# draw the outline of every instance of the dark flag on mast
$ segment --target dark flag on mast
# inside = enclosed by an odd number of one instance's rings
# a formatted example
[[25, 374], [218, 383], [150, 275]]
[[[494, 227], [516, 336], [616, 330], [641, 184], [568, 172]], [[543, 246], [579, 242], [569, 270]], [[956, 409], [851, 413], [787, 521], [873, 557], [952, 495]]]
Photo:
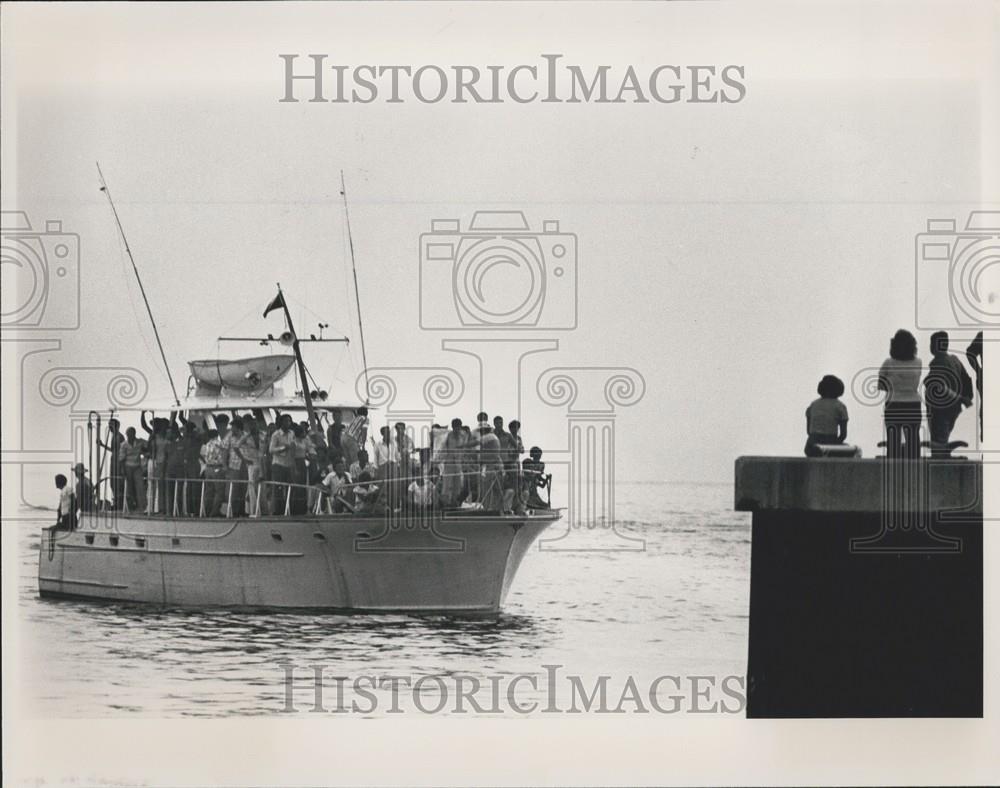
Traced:
[[278, 295], [269, 304], [264, 311], [263, 316], [265, 317], [272, 311], [276, 309], [284, 309], [286, 305], [283, 297], [283, 293], [279, 291]]

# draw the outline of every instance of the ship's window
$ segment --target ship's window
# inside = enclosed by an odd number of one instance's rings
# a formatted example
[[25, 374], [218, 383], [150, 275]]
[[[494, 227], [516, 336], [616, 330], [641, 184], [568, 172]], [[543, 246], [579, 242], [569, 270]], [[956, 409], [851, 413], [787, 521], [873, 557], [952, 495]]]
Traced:
[[271, 530], [271, 534], [272, 538], [276, 541], [283, 541], [282, 536], [280, 532]]
[[315, 538], [320, 541], [326, 541], [326, 538], [324, 534], [318, 531], [313, 533], [314, 538]]
[[94, 534], [86, 534], [84, 538], [85, 538], [85, 542], [88, 544], [93, 544], [94, 542]]
[[110, 535], [109, 538], [110, 545], [113, 547], [117, 547], [119, 543], [119, 537], [116, 535]]
[[140, 548], [144, 548], [146, 544], [146, 540], [144, 538], [140, 538], [136, 537], [135, 540], [136, 546]]
[[177, 537], [173, 537], [171, 541], [173, 546], [179, 546], [180, 544], [180, 539]]

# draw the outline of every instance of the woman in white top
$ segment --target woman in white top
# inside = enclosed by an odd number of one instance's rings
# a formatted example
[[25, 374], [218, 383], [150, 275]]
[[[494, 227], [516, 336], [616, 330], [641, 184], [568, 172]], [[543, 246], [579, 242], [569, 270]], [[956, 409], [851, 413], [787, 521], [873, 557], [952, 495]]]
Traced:
[[890, 342], [890, 356], [882, 363], [878, 378], [878, 388], [887, 392], [884, 413], [887, 447], [887, 457], [891, 459], [918, 459], [920, 455], [920, 429], [922, 418], [922, 400], [918, 389], [922, 371], [922, 361], [916, 355], [917, 341], [911, 332], [899, 329]]

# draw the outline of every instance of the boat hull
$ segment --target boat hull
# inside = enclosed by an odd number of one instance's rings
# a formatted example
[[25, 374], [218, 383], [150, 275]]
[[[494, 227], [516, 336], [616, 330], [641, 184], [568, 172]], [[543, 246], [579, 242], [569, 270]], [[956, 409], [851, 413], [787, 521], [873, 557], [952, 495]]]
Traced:
[[538, 535], [560, 516], [556, 512], [525, 516], [466, 515], [426, 518], [342, 515], [293, 518], [212, 519], [84, 515], [76, 531], [44, 529], [39, 556], [39, 592], [42, 597], [64, 597], [185, 607], [284, 608], [481, 615], [499, 612], [522, 559]]

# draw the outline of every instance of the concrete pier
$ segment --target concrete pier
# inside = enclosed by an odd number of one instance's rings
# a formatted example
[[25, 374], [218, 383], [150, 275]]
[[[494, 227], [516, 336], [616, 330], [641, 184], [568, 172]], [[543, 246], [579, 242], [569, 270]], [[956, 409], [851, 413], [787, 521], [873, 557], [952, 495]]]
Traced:
[[883, 460], [740, 457], [735, 467], [735, 509], [752, 512], [752, 534], [747, 715], [753, 718], [816, 717], [982, 717], [983, 678], [982, 472], [980, 463], [958, 460], [887, 461]]

